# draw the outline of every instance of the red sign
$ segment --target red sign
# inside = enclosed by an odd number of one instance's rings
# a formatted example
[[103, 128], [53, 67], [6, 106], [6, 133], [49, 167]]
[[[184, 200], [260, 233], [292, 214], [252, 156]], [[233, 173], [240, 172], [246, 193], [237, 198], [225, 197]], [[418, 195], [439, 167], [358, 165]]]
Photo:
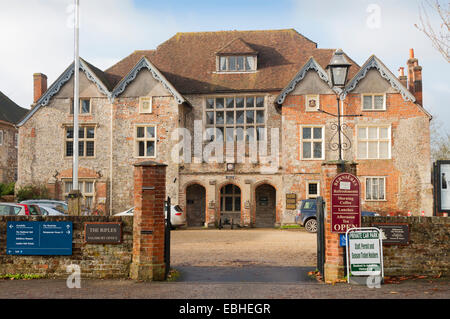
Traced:
[[345, 233], [347, 229], [361, 227], [361, 217], [360, 194], [360, 183], [357, 177], [349, 173], [341, 173], [334, 178], [331, 184], [331, 232], [336, 233]]

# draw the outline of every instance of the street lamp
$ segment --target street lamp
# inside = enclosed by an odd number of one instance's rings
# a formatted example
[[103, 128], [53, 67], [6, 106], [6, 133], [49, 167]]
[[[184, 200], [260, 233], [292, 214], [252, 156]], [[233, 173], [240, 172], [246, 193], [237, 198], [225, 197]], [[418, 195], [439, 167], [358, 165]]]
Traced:
[[347, 136], [346, 136], [350, 143], [342, 143], [341, 138], [341, 134], [342, 130], [346, 128], [346, 124], [341, 124], [341, 116], [354, 117], [363, 115], [340, 115], [340, 96], [343, 89], [346, 83], [348, 74], [348, 70], [351, 65], [344, 56], [344, 52], [340, 49], [337, 49], [333, 55], [327, 67], [329, 69], [331, 76], [332, 90], [336, 92], [337, 102], [337, 115], [319, 109], [319, 111], [335, 117], [337, 117], [337, 124], [333, 123], [332, 125], [332, 129], [337, 131], [338, 137], [338, 143], [331, 143], [336, 133], [335, 133], [330, 140], [330, 148], [334, 151], [338, 150], [339, 157], [339, 161], [342, 162], [342, 150], [350, 149], [351, 143]]

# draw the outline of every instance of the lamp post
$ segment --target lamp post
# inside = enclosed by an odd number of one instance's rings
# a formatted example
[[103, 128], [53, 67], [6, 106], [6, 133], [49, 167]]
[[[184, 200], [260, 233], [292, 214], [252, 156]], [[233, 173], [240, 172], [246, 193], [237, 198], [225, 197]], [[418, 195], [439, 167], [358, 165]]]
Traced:
[[339, 162], [342, 162], [342, 150], [349, 149], [351, 145], [350, 139], [346, 136], [345, 136], [349, 142], [348, 143], [342, 143], [342, 131], [346, 128], [346, 124], [341, 124], [341, 116], [352, 117], [361, 116], [363, 115], [341, 115], [340, 108], [341, 94], [344, 87], [346, 83], [348, 74], [348, 70], [351, 65], [344, 56], [344, 52], [340, 49], [337, 49], [333, 55], [328, 66], [327, 67], [330, 71], [331, 76], [332, 88], [336, 93], [337, 105], [337, 114], [333, 114], [319, 109], [320, 112], [325, 113], [332, 116], [337, 117], [337, 124], [333, 123], [332, 125], [332, 129], [337, 131], [338, 137], [338, 143], [332, 143], [335, 133], [330, 140], [330, 148], [333, 150], [338, 150], [339, 158]]

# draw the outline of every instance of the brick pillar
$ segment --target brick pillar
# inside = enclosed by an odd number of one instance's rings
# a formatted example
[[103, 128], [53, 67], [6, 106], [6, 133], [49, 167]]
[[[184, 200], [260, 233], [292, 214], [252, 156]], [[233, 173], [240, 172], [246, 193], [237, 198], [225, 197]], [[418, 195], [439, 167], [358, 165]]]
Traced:
[[165, 274], [164, 251], [164, 234], [165, 230], [164, 211], [164, 202], [166, 198], [166, 165], [150, 161], [145, 161], [134, 165], [134, 204], [133, 241], [133, 252], [132, 263], [130, 269], [130, 277], [135, 280], [156, 281], [164, 280]]
[[331, 233], [331, 183], [335, 176], [341, 173], [346, 172], [350, 173], [356, 176], [356, 163], [344, 162], [327, 162], [322, 164], [322, 174], [323, 184], [322, 191], [323, 197], [326, 203], [325, 232], [325, 253], [324, 278], [326, 282], [329, 281], [333, 282], [344, 277], [344, 261], [345, 247], [339, 247], [339, 233]]

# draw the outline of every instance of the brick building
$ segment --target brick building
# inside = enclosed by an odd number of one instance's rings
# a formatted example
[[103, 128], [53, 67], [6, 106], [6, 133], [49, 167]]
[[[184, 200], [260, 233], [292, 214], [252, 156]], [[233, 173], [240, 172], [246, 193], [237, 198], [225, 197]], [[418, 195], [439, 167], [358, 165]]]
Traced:
[[18, 131], [16, 124], [24, 117], [28, 110], [19, 106], [0, 91], [0, 183], [9, 183], [15, 181], [17, 178], [17, 169]]
[[[168, 196], [186, 210], [189, 225], [215, 224], [220, 216], [230, 217], [244, 225], [263, 226], [293, 223], [296, 211], [286, 201], [297, 203], [302, 199], [321, 195], [324, 187], [320, 173], [322, 162], [337, 159], [337, 153], [328, 146], [337, 139], [333, 126], [337, 119], [318, 110], [336, 113], [336, 94], [331, 88], [327, 66], [336, 50], [317, 48], [317, 44], [292, 29], [287, 30], [178, 33], [154, 50], [136, 51], [103, 72], [81, 58], [80, 67], [80, 141], [79, 178], [87, 207], [99, 207], [107, 213], [117, 213], [133, 205], [133, 163], [147, 159], [168, 164], [166, 184]], [[343, 139], [352, 146], [342, 154], [344, 159], [358, 162], [358, 174], [363, 185], [363, 209], [378, 211], [383, 214], [411, 211], [416, 214], [423, 210], [430, 216], [432, 205], [430, 174], [429, 115], [422, 106], [421, 69], [411, 50], [407, 65], [408, 77], [401, 74], [397, 78], [377, 57], [372, 56], [361, 66], [346, 56], [351, 64], [341, 106], [343, 114], [362, 114], [362, 117], [342, 117], [345, 127]], [[47, 90], [43, 75], [36, 75], [34, 108], [20, 124], [19, 183], [46, 182], [55, 198], [64, 198], [71, 189], [73, 128], [73, 63], [61, 75]]]

